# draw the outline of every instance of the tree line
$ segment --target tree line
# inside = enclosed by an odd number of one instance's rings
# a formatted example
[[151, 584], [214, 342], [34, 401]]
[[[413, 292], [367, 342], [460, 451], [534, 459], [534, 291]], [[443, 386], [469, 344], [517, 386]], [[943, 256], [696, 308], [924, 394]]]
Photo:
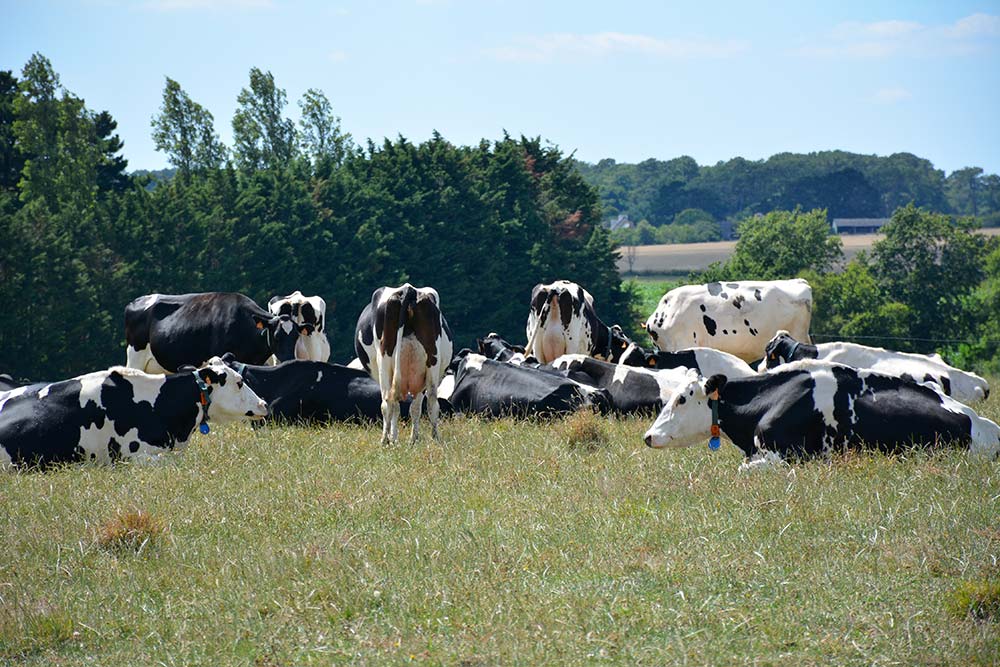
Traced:
[[334, 362], [352, 358], [355, 320], [376, 287], [407, 282], [436, 287], [460, 348], [492, 330], [517, 338], [523, 329], [533, 284], [566, 276], [588, 286], [602, 315], [613, 321], [635, 320], [631, 294], [623, 290], [616, 270], [614, 245], [602, 225], [599, 198], [561, 151], [537, 138], [506, 136], [457, 147], [438, 134], [417, 145], [402, 137], [358, 146], [342, 128], [325, 94], [312, 88], [300, 99], [300, 123], [287, 118], [287, 95], [270, 74], [253, 67], [232, 120], [233, 146], [222, 144], [209, 111], [190, 98], [177, 81], [166, 78], [162, 104], [150, 121], [154, 140], [177, 174], [151, 188], [149, 176], [129, 175], [112, 114], [87, 108], [83, 99], [64, 88], [49, 60], [35, 53], [19, 74], [0, 72], [0, 326], [0, 371], [27, 378], [60, 378], [124, 362], [123, 311], [130, 299], [152, 292], [239, 291], [264, 304], [271, 295], [299, 290], [326, 298]]
[[936, 169], [930, 161], [905, 152], [883, 157], [839, 151], [826, 151], [807, 154], [780, 153], [760, 162], [737, 158], [703, 167], [688, 155], [665, 161], [650, 159], [634, 165], [605, 158], [596, 164], [575, 163], [586, 181], [598, 188], [606, 218], [625, 214], [641, 227], [622, 241], [632, 243], [671, 242], [673, 238], [707, 240], [718, 234], [717, 226], [693, 227], [700, 220], [737, 220], [774, 210], [825, 209], [831, 218], [881, 218], [910, 203], [940, 213], [978, 218], [984, 226], [1000, 226], [1000, 177], [972, 166], [949, 173]]

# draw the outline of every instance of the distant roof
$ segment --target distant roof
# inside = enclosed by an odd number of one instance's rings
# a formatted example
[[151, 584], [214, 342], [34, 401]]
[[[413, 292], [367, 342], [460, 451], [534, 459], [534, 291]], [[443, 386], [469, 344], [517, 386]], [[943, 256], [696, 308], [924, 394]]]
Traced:
[[838, 228], [849, 227], [881, 227], [889, 222], [889, 218], [835, 218], [832, 222], [833, 226]]

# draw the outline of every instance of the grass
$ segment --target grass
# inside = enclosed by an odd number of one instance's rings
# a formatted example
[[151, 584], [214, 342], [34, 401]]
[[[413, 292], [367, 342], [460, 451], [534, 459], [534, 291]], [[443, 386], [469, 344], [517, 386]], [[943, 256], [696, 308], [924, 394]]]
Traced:
[[[251, 428], [237, 424], [198, 438], [189, 452], [158, 468], [77, 466], [0, 477], [0, 665], [135, 665], [522, 664], [999, 664], [1000, 625], [993, 607], [1000, 554], [1000, 465], [950, 451], [902, 456], [850, 455], [750, 476], [739, 475], [736, 448], [651, 451], [640, 443], [649, 420], [589, 416], [550, 424], [450, 419], [442, 424], [443, 441], [381, 447], [376, 426]], [[123, 548], [102, 546], [101, 534], [127, 534], [140, 534]], [[599, 446], [573, 446], [569, 436], [576, 431], [604, 436]], [[998, 391], [982, 411], [1000, 419]], [[122, 519], [138, 507], [148, 519]]]

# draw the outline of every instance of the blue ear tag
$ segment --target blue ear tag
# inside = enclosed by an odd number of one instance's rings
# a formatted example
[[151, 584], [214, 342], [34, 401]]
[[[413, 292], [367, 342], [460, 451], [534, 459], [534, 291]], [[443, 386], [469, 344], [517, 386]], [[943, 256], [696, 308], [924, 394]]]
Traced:
[[199, 431], [203, 434], [207, 435], [210, 431], [210, 428], [208, 424], [203, 422], [204, 423], [201, 423], [199, 427]]
[[721, 442], [720, 437], [714, 436], [709, 439], [709, 449], [713, 451], [718, 450], [721, 446]]

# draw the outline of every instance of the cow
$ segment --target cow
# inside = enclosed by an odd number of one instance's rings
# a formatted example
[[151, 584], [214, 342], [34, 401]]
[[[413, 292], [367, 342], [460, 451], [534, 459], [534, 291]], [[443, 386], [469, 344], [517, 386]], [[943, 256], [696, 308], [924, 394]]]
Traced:
[[525, 355], [525, 349], [523, 346], [513, 345], [507, 342], [496, 333], [491, 332], [485, 338], [476, 340], [479, 353], [489, 359], [497, 361], [501, 361], [519, 365], [523, 363], [527, 357]]
[[686, 446], [710, 435], [715, 424], [747, 457], [740, 469], [750, 470], [790, 459], [806, 459], [845, 449], [874, 449], [893, 454], [914, 446], [936, 446], [947, 443], [968, 446], [971, 453], [995, 457], [1000, 450], [1000, 426], [978, 415], [970, 408], [938, 391], [935, 385], [851, 368], [837, 363], [794, 362], [764, 374], [728, 380], [723, 374], [704, 378], [691, 369], [685, 381], [675, 388], [663, 409], [644, 437], [646, 444], [653, 448]]
[[685, 374], [687, 369], [675, 369], [656, 371], [635, 367], [614, 364], [583, 355], [563, 355], [542, 369], [551, 369], [570, 379], [607, 391], [614, 412], [628, 414], [659, 411], [670, 392]]
[[[229, 366], [241, 374], [245, 381], [269, 406], [268, 420], [291, 422], [326, 423], [346, 421], [374, 422], [381, 419], [381, 395], [378, 383], [366, 371], [329, 363], [291, 359], [276, 366], [264, 365], [248, 365], [237, 361], [231, 353], [222, 357]], [[409, 412], [409, 401], [401, 403], [401, 415], [406, 416]]]
[[663, 351], [675, 351], [690, 347], [708, 347], [728, 352], [748, 362], [753, 362], [763, 357], [766, 343], [779, 330], [788, 330], [801, 340], [808, 341], [812, 310], [812, 290], [804, 279], [771, 281], [713, 282], [707, 284], [682, 286], [667, 292], [644, 326], [657, 348]]
[[565, 354], [584, 354], [600, 359], [616, 362], [631, 342], [623, 332], [619, 325], [607, 326], [598, 317], [594, 308], [593, 297], [578, 284], [565, 280], [560, 280], [549, 284], [538, 284], [532, 289], [531, 306], [526, 326], [527, 342], [524, 354], [535, 357], [542, 363], [548, 363]]
[[744, 361], [738, 357], [723, 351], [705, 347], [695, 347], [679, 350], [675, 352], [648, 351], [632, 343], [620, 359], [619, 364], [639, 367], [656, 370], [661, 369], [685, 368], [698, 370], [702, 375], [724, 374], [730, 377], [741, 377], [753, 375], [755, 371]]
[[330, 346], [326, 333], [326, 301], [318, 296], [306, 297], [298, 290], [284, 297], [275, 296], [270, 299], [267, 310], [275, 315], [289, 315], [297, 325], [308, 325], [312, 328], [304, 335], [300, 336], [296, 344], [294, 358], [297, 359], [327, 362], [330, 356]]
[[155, 461], [171, 450], [180, 451], [187, 447], [194, 429], [209, 432], [209, 423], [264, 417], [268, 407], [243, 380], [240, 375], [215, 356], [202, 369], [187, 367], [173, 375], [151, 375], [132, 368], [116, 367], [57, 382], [31, 385], [0, 394], [0, 466], [33, 465], [44, 467], [60, 463], [87, 461], [106, 464], [118, 460]]
[[274, 315], [263, 309], [248, 297], [237, 293], [210, 292], [179, 295], [150, 294], [133, 300], [125, 309], [126, 366], [151, 373], [175, 372], [179, 367], [187, 365], [199, 366], [212, 357], [232, 352], [240, 362], [262, 364], [273, 355], [280, 361], [293, 358], [299, 335], [308, 333], [313, 325], [296, 325], [289, 315]]
[[23, 383], [16, 381], [8, 374], [0, 374], [0, 392], [11, 390], [23, 386]]
[[416, 442], [422, 406], [422, 397], [426, 397], [433, 438], [438, 439], [439, 404], [437, 398], [437, 389], [449, 366], [453, 352], [453, 335], [440, 309], [440, 301], [437, 291], [428, 287], [418, 288], [407, 283], [398, 287], [380, 287], [373, 292], [371, 301], [362, 312], [357, 323], [355, 337], [355, 350], [363, 368], [379, 383], [382, 401], [383, 427], [382, 443], [398, 439], [399, 402], [410, 395], [414, 398], [410, 413], [413, 429], [411, 442]]
[[911, 378], [918, 381], [930, 381], [940, 386], [944, 393], [964, 403], [968, 403], [983, 400], [989, 396], [989, 384], [984, 378], [949, 365], [938, 355], [925, 355], [900, 352], [845, 342], [835, 342], [819, 344], [800, 343], [787, 331], [781, 330], [769, 341], [765, 349], [765, 356], [758, 371], [765, 372], [792, 361], [814, 359], [843, 364], [854, 368], [871, 370], [883, 374]]
[[493, 360], [469, 350], [464, 350], [457, 355], [452, 365], [455, 374], [447, 376], [442, 385], [442, 392], [456, 412], [493, 418], [506, 416], [523, 417], [552, 417], [572, 413], [583, 407], [592, 406], [603, 412], [611, 406], [606, 392], [539, 369]]

